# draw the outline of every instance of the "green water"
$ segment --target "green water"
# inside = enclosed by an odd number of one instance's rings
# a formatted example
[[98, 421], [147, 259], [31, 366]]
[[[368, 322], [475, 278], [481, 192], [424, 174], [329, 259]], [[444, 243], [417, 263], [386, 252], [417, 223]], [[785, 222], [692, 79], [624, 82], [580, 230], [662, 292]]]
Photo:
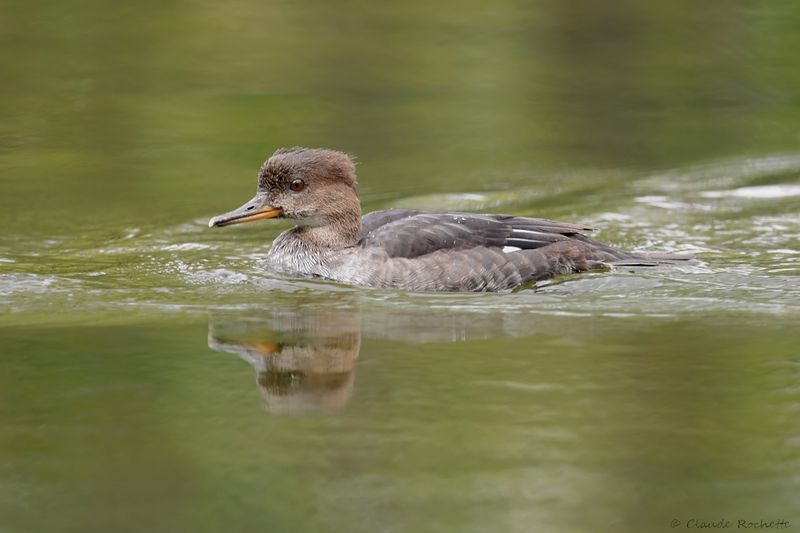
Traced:
[[[0, 532], [430, 531], [675, 531], [703, 521], [784, 520], [800, 525], [800, 78], [800, 6], [794, 2], [555, 2], [436, 3], [147, 1], [126, 5], [89, 1], [0, 2]], [[266, 222], [212, 232], [206, 220], [251, 198], [259, 165], [276, 147], [293, 145], [326, 146], [357, 154], [364, 210], [398, 206], [523, 214], [592, 224], [599, 239], [632, 250], [696, 253], [699, 264], [677, 268], [629, 269], [564, 278], [510, 294], [406, 294], [279, 278], [263, 267], [268, 243], [287, 225]]]

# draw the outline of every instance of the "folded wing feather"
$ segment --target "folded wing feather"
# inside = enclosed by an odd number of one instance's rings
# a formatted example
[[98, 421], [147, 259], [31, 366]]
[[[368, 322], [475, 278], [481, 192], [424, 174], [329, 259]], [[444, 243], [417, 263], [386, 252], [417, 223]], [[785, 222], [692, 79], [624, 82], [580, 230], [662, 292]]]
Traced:
[[516, 247], [524, 250], [534, 249], [577, 236], [581, 231], [591, 231], [591, 227], [548, 220], [504, 215], [488, 215], [457, 213], [438, 214], [403, 210], [388, 210], [366, 214], [362, 220], [362, 235], [359, 243], [360, 247], [382, 247], [390, 257], [414, 258], [442, 250], [464, 250], [478, 247], [493, 248]]

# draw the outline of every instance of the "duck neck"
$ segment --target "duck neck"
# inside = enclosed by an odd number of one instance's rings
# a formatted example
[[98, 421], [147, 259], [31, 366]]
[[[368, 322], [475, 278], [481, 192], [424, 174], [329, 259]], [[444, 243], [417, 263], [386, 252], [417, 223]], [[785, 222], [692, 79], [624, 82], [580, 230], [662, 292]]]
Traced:
[[336, 250], [353, 246], [357, 243], [361, 229], [361, 216], [359, 212], [346, 213], [330, 220], [328, 224], [309, 226], [299, 226], [292, 230], [296, 236], [311, 247], [326, 250]]

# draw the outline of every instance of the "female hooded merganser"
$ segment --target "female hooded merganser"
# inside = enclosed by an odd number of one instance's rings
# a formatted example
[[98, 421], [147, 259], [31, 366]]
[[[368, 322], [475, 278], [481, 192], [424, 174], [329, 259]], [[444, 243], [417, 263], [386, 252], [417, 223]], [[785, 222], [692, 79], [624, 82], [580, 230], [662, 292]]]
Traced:
[[354, 162], [347, 154], [332, 150], [295, 147], [278, 149], [260, 168], [256, 196], [238, 209], [213, 218], [208, 223], [212, 228], [278, 217], [293, 220], [298, 226], [279, 234], [269, 251], [267, 259], [273, 268], [288, 274], [328, 279], [359, 286], [415, 291], [495, 291], [511, 289], [526, 283], [565, 274], [606, 269], [614, 265], [633, 265], [648, 266], [692, 259], [688, 256], [628, 253], [590, 239], [579, 232], [591, 231], [591, 227], [542, 219], [490, 214], [434, 213], [395, 209], [374, 212], [361, 216]]

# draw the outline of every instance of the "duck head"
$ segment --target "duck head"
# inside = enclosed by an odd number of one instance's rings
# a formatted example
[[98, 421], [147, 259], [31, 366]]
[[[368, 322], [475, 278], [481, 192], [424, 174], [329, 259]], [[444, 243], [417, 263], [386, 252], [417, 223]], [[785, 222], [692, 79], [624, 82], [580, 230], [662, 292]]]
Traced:
[[209, 227], [220, 227], [272, 218], [292, 219], [301, 229], [335, 227], [339, 232], [352, 233], [354, 223], [356, 236], [360, 230], [360, 208], [354, 162], [349, 155], [335, 150], [294, 147], [278, 149], [262, 166], [259, 172], [257, 194], [249, 201], [237, 209], [212, 218], [209, 222]]

